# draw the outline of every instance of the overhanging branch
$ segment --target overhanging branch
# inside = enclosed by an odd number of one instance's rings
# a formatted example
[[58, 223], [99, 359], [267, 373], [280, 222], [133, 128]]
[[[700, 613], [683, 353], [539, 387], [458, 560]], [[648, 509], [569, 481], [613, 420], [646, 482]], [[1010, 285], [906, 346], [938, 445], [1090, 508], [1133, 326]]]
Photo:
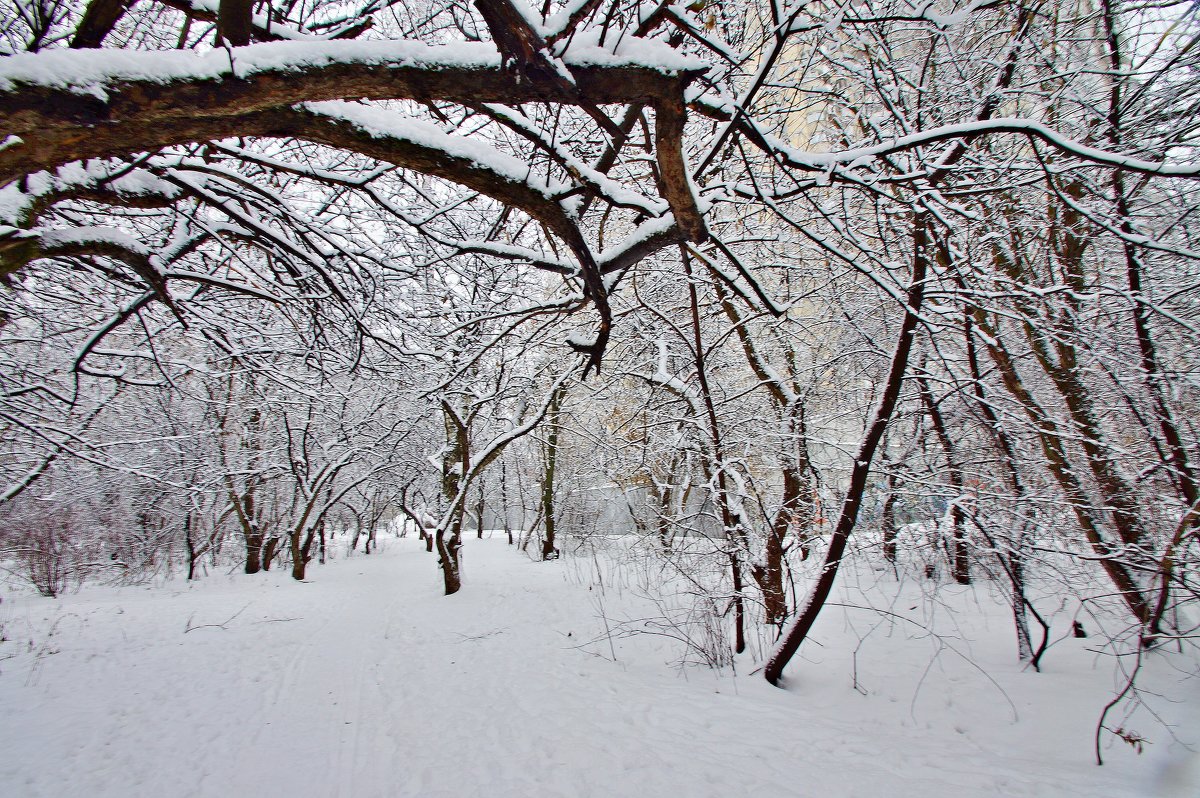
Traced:
[[[564, 59], [575, 82], [522, 80], [520, 75], [502, 68], [499, 54], [486, 44], [440, 47], [405, 41], [374, 42], [274, 42], [196, 56], [174, 52], [123, 53], [119, 61], [104, 57], [103, 50], [57, 51], [13, 56], [0, 62], [0, 135], [10, 137], [0, 152], [0, 183], [76, 160], [123, 155], [166, 146], [245, 134], [239, 122], [246, 114], [306, 102], [341, 99], [444, 101], [454, 103], [490, 102], [512, 104], [543, 102], [584, 105], [681, 103], [683, 89], [701, 70], [640, 65], [635, 59], [598, 66]], [[74, 75], [68, 83], [54, 77], [63, 74]]]

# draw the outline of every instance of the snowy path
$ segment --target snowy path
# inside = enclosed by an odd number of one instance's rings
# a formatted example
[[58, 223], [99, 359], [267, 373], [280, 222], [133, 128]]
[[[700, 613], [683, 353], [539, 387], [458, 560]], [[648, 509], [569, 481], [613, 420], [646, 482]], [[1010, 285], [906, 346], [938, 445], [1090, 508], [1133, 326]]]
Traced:
[[[314, 566], [311, 583], [295, 584], [284, 574], [211, 576], [193, 587], [176, 581], [165, 588], [90, 589], [55, 601], [26, 596], [4, 599], [0, 615], [8, 641], [0, 645], [0, 792], [7, 796], [418, 796], [425, 798], [576, 796], [1009, 796], [1145, 796], [1153, 764], [1117, 750], [1115, 766], [1099, 769], [1088, 762], [1088, 733], [1096, 697], [1088, 696], [1077, 718], [1050, 705], [1057, 694], [1073, 708], [1072, 680], [1066, 675], [999, 674], [1040, 693], [1005, 685], [1022, 718], [1015, 724], [1000, 693], [980, 688], [978, 677], [937, 660], [942, 685], [913, 697], [924, 661], [901, 663], [894, 695], [881, 688], [866, 698], [850, 689], [845, 668], [806, 663], [785, 693], [756, 678], [668, 668], [655, 637], [622, 642], [616, 663], [604, 658], [609, 644], [579, 648], [602, 630], [592, 592], [568, 579], [565, 563], [531, 563], [497, 541], [468, 541], [468, 585], [459, 596], [441, 597], [433, 559], [410, 541], [391, 541], [386, 552]], [[865, 675], [882, 683], [886, 657]]]

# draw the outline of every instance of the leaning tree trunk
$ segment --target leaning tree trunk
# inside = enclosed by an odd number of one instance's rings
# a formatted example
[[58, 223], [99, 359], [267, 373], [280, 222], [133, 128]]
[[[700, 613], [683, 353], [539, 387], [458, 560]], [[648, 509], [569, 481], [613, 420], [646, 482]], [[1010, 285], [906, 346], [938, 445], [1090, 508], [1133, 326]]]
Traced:
[[907, 292], [904, 316], [883, 392], [871, 423], [866, 431], [853, 465], [850, 480], [836, 527], [833, 532], [822, 570], [803, 608], [787, 628], [764, 666], [764, 676], [770, 684], [777, 685], [784, 669], [808, 634], [831, 593], [847, 544], [856, 524], [859, 509], [865, 490], [872, 460], [897, 404], [915, 337], [929, 263], [927, 249], [929, 245], [928, 222], [923, 213], [914, 220], [913, 240], [914, 248], [912, 278]]
[[[1187, 509], [1176, 532], [1159, 561], [1160, 591], [1147, 624], [1150, 635], [1159, 633], [1168, 606], [1176, 552], [1185, 530], [1200, 531], [1200, 488], [1177, 422], [1168, 403], [1167, 382], [1162, 376], [1157, 348], [1151, 326], [1152, 310], [1144, 289], [1142, 256], [1134, 242], [1136, 234], [1130, 204], [1133, 194], [1126, 186], [1122, 169], [1113, 169], [1111, 176], [1112, 194], [1122, 233], [1127, 282], [1135, 332], [1141, 361], [1141, 375], [1159, 431], [1167, 448], [1162, 458]], [[1122, 90], [1129, 75], [1113, 3], [1103, 2], [1101, 6], [1111, 70], [1108, 121], [1108, 138], [1115, 148], [1123, 145], [1124, 129]]]
[[[1003, 376], [1006, 387], [1037, 421], [1044, 450], [1049, 446], [1046, 463], [1071, 502], [1086, 536], [1135, 617], [1152, 636], [1156, 630], [1148, 594], [1138, 575], [1150, 563], [1129, 561], [1128, 554], [1142, 551], [1149, 536], [1134, 485], [1120, 471], [1115, 450], [1106, 439], [1096, 398], [1088, 386], [1074, 341], [1079, 332], [1073, 322], [1081, 313], [1080, 298], [1090, 290], [1085, 268], [1085, 255], [1091, 241], [1082, 212], [1068, 204], [1060, 211], [1053, 208], [1048, 212], [1050, 253], [1063, 272], [1059, 277], [1069, 290], [1061, 295], [1067, 312], [1055, 314], [1050, 330], [1028, 321], [1038, 318], [1038, 309], [1030, 298], [1017, 293], [1015, 304], [1026, 320], [1021, 326], [1035, 362], [1050, 380], [1069, 415], [1072, 435], [1081, 450], [1105, 510], [1092, 514], [1087, 494], [1072, 467], [1063, 438], [1053, 420], [1034, 402], [1028, 388], [1015, 378], [1015, 364], [1000, 362], [1007, 357], [1002, 343], [989, 340], [988, 347]], [[1033, 265], [1016, 249], [995, 247], [992, 258], [1000, 270], [1018, 286], [1035, 278]], [[1062, 194], [1080, 200], [1083, 187], [1073, 181], [1062, 188]], [[1119, 542], [1106, 539], [1104, 518], [1108, 518]], [[977, 313], [976, 321], [983, 330], [985, 321]]]
[[993, 329], [988, 325], [984, 311], [976, 308], [973, 320], [983, 333], [987, 351], [1006, 389], [1017, 401], [1035, 428], [1047, 469], [1058, 485], [1100, 564], [1114, 584], [1133, 615], [1144, 626], [1151, 622], [1151, 609], [1133, 568], [1121, 556], [1121, 549], [1106, 538], [1101, 523], [1093, 516], [1086, 492], [1070, 462], [1064, 437], [1057, 423], [1037, 401], [1021, 379], [1013, 359]]

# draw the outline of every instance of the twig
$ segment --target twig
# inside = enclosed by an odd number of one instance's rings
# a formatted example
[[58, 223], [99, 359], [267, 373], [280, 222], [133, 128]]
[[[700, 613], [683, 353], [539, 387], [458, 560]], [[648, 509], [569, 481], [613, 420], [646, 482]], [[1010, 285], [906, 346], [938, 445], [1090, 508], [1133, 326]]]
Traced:
[[185, 634], [198, 629], [207, 628], [219, 628], [223, 630], [227, 630], [227, 625], [243, 613], [251, 605], [248, 602], [244, 607], [230, 617], [225, 621], [221, 623], [202, 624], [193, 626], [191, 622], [194, 617], [194, 613], [187, 621], [185, 629]]
[[1107, 730], [1126, 739], [1122, 733], [1121, 729], [1114, 730], [1107, 727], [1105, 723], [1108, 713], [1134, 689], [1136, 678], [1142, 666], [1143, 660], [1142, 654], [1143, 647], [1138, 645], [1135, 663], [1122, 690], [1106, 704], [1100, 715], [1096, 726], [1094, 746], [1097, 765], [1101, 767], [1104, 763], [1101, 752], [1101, 741], [1103, 731]]

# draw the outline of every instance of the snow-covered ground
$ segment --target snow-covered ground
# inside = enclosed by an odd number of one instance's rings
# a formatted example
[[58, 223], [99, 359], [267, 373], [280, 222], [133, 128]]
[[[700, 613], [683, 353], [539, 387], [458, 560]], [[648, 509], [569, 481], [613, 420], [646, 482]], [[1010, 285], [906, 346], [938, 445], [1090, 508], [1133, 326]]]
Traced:
[[[654, 608], [613, 570], [588, 557], [536, 564], [496, 539], [467, 541], [464, 592], [443, 598], [434, 559], [414, 539], [386, 540], [378, 555], [344, 557], [311, 569], [312, 582], [295, 584], [284, 570], [248, 577], [237, 572], [149, 587], [89, 588], [53, 601], [6, 587], [0, 613], [5, 642], [0, 643], [0, 793], [6, 796], [443, 796], [450, 798], [520, 796], [751, 796], [892, 797], [1200, 795], [1186, 752], [1165, 729], [1142, 715], [1133, 729], [1150, 739], [1144, 755], [1109, 735], [1102, 769], [1092, 762], [1095, 721], [1114, 683], [1112, 660], [1089, 651], [1089, 639], [1065, 638], [1051, 650], [1041, 675], [1019, 669], [1002, 607], [982, 589], [944, 588], [932, 605], [946, 615], [939, 638], [910, 622], [844, 607], [829, 608], [781, 691], [760, 680], [749, 657], [722, 671], [672, 665], [684, 656], [675, 640], [657, 634], [605, 639], [605, 629], [630, 628]], [[1159, 706], [1184, 740], [1195, 741], [1198, 687], [1181, 662], [1152, 662], [1147, 683], [1169, 694]], [[841, 603], [858, 603], [874, 588], [853, 577], [843, 584]], [[893, 582], [889, 608], [899, 616], [917, 608]], [[588, 585], [592, 568], [606, 576], [604, 588]]]

